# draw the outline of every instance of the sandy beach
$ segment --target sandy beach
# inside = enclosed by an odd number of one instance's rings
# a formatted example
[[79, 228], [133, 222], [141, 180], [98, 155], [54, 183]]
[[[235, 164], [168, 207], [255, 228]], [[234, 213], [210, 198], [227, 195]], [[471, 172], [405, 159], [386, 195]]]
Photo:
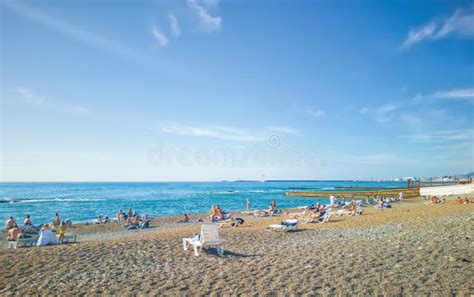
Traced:
[[221, 228], [220, 235], [226, 240], [224, 256], [220, 258], [212, 248], [196, 258], [191, 251], [183, 251], [181, 239], [199, 232], [200, 224], [175, 224], [176, 217], [155, 219], [150, 230], [126, 231], [117, 223], [73, 227], [70, 231], [79, 234], [79, 243], [37, 248], [1, 249], [0, 295], [165, 295], [204, 296], [237, 295], [252, 296], [259, 295], [280, 296], [303, 295], [411, 295], [415, 294], [441, 296], [453, 295], [468, 296], [474, 294], [473, 234], [474, 228], [474, 204], [455, 205], [452, 196], [444, 205], [427, 205], [419, 198], [393, 204], [393, 208], [382, 210], [365, 206], [363, 215], [352, 217], [334, 217], [328, 224], [301, 224], [297, 231], [285, 233], [265, 230], [268, 225], [280, 221], [287, 217], [257, 218], [245, 217], [246, 223], [238, 228]]

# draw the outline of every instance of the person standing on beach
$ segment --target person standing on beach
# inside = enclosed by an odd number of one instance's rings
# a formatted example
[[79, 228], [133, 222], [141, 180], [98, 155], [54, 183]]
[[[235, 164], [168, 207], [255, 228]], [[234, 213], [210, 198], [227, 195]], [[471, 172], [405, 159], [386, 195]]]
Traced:
[[119, 209], [119, 211], [116, 215], [116, 217], [118, 221], [122, 221], [123, 215], [122, 209]]
[[56, 212], [55, 217], [55, 218], [51, 224], [52, 227], [55, 227], [60, 225], [61, 224], [61, 220], [58, 212], [57, 214]]
[[246, 203], [246, 210], [249, 211], [250, 211], [250, 200], [251, 199], [247, 198]]
[[59, 228], [59, 239], [58, 237], [59, 244], [62, 244], [64, 239], [64, 237], [66, 230], [66, 226], [65, 221], [61, 221]]

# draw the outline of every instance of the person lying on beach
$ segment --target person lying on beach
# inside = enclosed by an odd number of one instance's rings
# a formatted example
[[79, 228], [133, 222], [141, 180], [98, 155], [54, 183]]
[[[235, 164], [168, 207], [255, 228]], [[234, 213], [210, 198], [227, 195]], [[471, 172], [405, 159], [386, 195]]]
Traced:
[[6, 221], [5, 225], [5, 229], [10, 229], [18, 226], [16, 222], [15, 222], [13, 217], [11, 215], [7, 221]]
[[64, 237], [66, 230], [66, 226], [65, 221], [61, 221], [59, 228], [59, 239], [58, 237], [59, 244], [62, 244], [64, 239]]
[[22, 233], [21, 229], [17, 227], [12, 227], [14, 228], [9, 229], [7, 236], [7, 240], [10, 241], [15, 241], [19, 239]]
[[32, 222], [30, 218], [30, 217], [29, 213], [28, 216], [27, 214], [24, 221], [24, 225], [27, 226], [33, 226]]
[[56, 227], [60, 225], [61, 223], [61, 219], [58, 212], [57, 214], [56, 212], [55, 218], [51, 224], [52, 227]]
[[187, 215], [189, 214], [184, 214], [184, 215], [183, 219], [177, 222], [178, 223], [188, 223], [190, 220], [189, 216]]

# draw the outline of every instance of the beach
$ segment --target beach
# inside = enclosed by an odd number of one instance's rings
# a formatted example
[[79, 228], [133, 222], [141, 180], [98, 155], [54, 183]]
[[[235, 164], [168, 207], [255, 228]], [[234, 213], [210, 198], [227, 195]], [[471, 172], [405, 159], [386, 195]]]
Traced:
[[245, 224], [237, 228], [220, 228], [220, 235], [225, 241], [225, 255], [220, 258], [212, 248], [197, 257], [182, 248], [182, 238], [199, 232], [200, 224], [176, 224], [177, 217], [154, 219], [153, 228], [141, 231], [125, 231], [116, 223], [73, 227], [70, 231], [79, 234], [79, 243], [35, 248], [1, 249], [0, 295], [40, 294], [67, 295], [167, 295], [204, 296], [236, 295], [253, 296], [262, 294], [271, 296], [290, 295], [325, 295], [356, 294], [367, 295], [432, 294], [436, 296], [456, 295], [468, 296], [474, 293], [472, 282], [474, 276], [473, 241], [474, 204], [455, 205], [452, 197], [441, 205], [426, 205], [424, 201], [418, 198], [393, 204], [393, 208], [382, 210], [365, 206], [363, 215], [335, 217], [325, 224], [301, 224], [298, 230], [286, 233], [266, 230], [268, 224], [281, 221], [286, 216], [267, 218], [246, 218]]

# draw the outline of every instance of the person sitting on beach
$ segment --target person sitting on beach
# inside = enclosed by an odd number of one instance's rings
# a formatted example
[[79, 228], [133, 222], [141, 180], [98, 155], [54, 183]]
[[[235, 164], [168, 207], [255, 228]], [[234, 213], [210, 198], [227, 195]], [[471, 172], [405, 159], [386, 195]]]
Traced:
[[310, 213], [309, 218], [307, 222], [308, 223], [316, 222], [316, 221], [320, 219], [322, 215], [320, 211], [318, 210], [320, 209], [316, 209]]
[[463, 204], [463, 200], [459, 195], [456, 200], [455, 204]]
[[15, 227], [17, 227], [17, 223], [15, 222], [13, 217], [11, 215], [7, 221], [6, 221], [5, 225], [5, 229], [11, 229]]
[[138, 214], [134, 216], [132, 221], [132, 225], [139, 225], [140, 221], [140, 217]]
[[50, 225], [46, 224], [42, 226], [41, 231], [44, 231], [49, 230], [49, 226]]
[[223, 211], [221, 207], [218, 204], [215, 208], [215, 217], [220, 220], [222, 220], [224, 217]]
[[183, 219], [177, 222], [178, 223], [188, 223], [190, 220], [190, 216], [189, 218], [188, 214], [185, 213]]
[[466, 197], [465, 196], [463, 204], [469, 204], [470, 202], [470, 200]]
[[59, 244], [62, 244], [64, 239], [64, 237], [66, 230], [66, 226], [65, 221], [61, 221], [59, 228], [59, 239], [58, 237]]
[[273, 204], [274, 203], [270, 204], [269, 209], [267, 211], [268, 215], [269, 213], [270, 215], [275, 213], [275, 209]]
[[438, 200], [436, 196], [433, 196], [431, 199], [431, 203], [434, 204], [438, 204]]
[[127, 217], [125, 225], [126, 226], [132, 225], [132, 217]]
[[122, 221], [123, 217], [123, 214], [122, 209], [119, 209], [119, 211], [116, 215], [116, 217], [118, 221]]
[[55, 218], [51, 224], [52, 227], [56, 227], [60, 225], [61, 223], [61, 219], [58, 212], [57, 214], [56, 212]]
[[27, 214], [24, 221], [24, 225], [27, 226], [33, 226], [32, 222], [30, 218], [30, 217], [29, 213], [28, 216]]
[[212, 219], [211, 220], [215, 218], [216, 209], [215, 205], [212, 205], [210, 209], [210, 214], [208, 218]]
[[22, 233], [21, 229], [17, 227], [12, 227], [14, 228], [10, 228], [7, 234], [7, 240], [10, 241], [15, 241], [19, 239]]

